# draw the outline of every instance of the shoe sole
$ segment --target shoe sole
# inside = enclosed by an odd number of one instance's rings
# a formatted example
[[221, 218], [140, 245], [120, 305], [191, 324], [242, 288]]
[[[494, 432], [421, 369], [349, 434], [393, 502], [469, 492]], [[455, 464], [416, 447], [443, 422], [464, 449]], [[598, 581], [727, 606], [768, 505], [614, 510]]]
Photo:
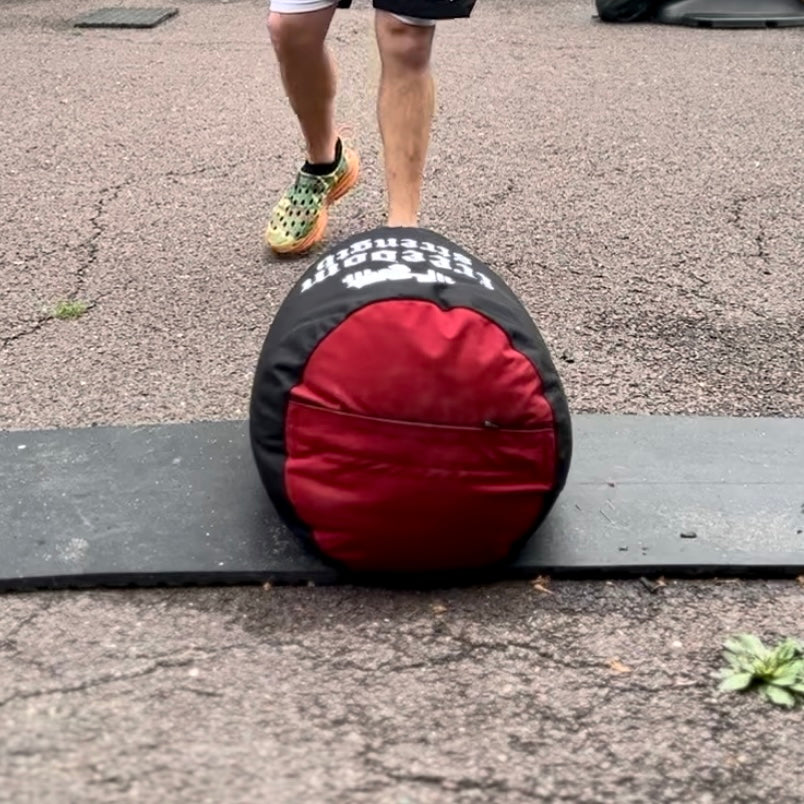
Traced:
[[358, 181], [360, 168], [359, 157], [356, 152], [351, 152], [348, 162], [347, 170], [344, 174], [328, 193], [323, 206], [310, 232], [300, 240], [284, 246], [274, 246], [268, 241], [266, 233], [266, 243], [272, 251], [278, 254], [286, 255], [301, 254], [310, 249], [323, 238], [328, 222], [328, 210], [329, 206], [339, 200], [351, 190]]

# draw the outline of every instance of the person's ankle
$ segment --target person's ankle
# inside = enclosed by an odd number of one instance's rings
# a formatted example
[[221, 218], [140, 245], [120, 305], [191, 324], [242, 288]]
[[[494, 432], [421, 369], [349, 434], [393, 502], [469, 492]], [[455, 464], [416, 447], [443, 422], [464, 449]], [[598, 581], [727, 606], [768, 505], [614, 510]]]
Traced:
[[415, 228], [418, 224], [418, 215], [414, 214], [388, 214], [387, 225], [390, 228]]
[[333, 172], [337, 167], [342, 157], [343, 149], [341, 138], [338, 136], [334, 150], [334, 159], [330, 162], [315, 162], [308, 158], [302, 168], [303, 172], [314, 175], [326, 175]]

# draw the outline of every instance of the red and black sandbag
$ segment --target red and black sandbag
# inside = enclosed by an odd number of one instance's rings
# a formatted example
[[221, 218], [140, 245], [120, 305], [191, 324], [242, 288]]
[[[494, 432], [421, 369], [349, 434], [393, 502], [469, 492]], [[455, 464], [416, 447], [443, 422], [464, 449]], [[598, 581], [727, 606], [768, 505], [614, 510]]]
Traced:
[[412, 228], [381, 228], [346, 239], [311, 265], [281, 305], [265, 339], [254, 377], [250, 407], [250, 436], [255, 461], [266, 490], [284, 522], [323, 558], [351, 571], [419, 572], [479, 569], [507, 560], [543, 521], [566, 482], [572, 449], [570, 413], [558, 373], [536, 325], [510, 288], [488, 266], [436, 232]]

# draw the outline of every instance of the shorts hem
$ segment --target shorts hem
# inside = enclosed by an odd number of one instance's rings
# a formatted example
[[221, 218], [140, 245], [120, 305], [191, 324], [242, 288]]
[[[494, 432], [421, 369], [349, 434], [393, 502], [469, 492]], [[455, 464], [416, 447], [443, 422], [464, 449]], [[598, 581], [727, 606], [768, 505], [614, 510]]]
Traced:
[[[456, 12], [443, 12], [435, 17], [414, 15], [403, 13], [408, 10], [407, 6], [411, 4], [410, 0], [373, 0], [374, 10], [391, 14], [397, 19], [406, 24], [423, 27], [434, 26], [438, 20], [454, 19], [469, 16], [476, 0], [464, 0], [455, 4], [449, 3], [449, 8], [455, 8]], [[269, 11], [282, 14], [295, 14], [319, 11], [335, 6], [339, 8], [347, 8], [351, 7], [352, 0], [267, 0]], [[422, 0], [418, 0], [420, 6], [415, 10], [420, 10]], [[417, 5], [417, 0], [413, 0], [413, 5]]]

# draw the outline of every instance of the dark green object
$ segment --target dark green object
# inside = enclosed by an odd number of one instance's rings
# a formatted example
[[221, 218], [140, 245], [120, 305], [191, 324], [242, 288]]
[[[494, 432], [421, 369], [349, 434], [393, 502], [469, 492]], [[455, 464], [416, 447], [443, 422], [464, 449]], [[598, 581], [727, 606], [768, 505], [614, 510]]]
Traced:
[[153, 28], [170, 18], [178, 14], [178, 8], [133, 8], [118, 7], [114, 8], [105, 8], [90, 12], [80, 16], [74, 22], [74, 27], [85, 28]]

